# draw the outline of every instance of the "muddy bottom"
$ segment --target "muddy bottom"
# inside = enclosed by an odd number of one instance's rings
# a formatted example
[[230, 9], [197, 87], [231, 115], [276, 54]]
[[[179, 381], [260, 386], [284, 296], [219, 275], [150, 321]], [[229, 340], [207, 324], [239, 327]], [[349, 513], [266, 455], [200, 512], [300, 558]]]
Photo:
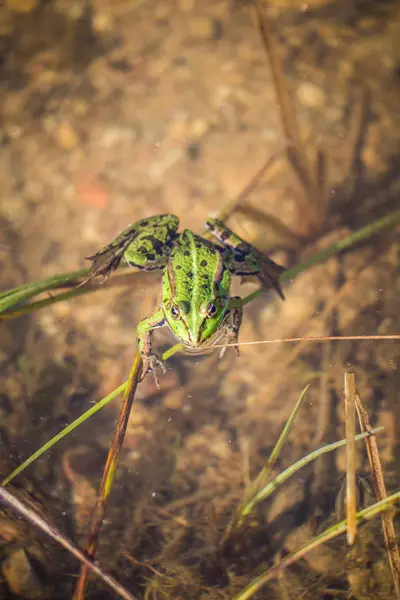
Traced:
[[[155, 0], [81, 1], [8, 0], [0, 9], [1, 112], [0, 291], [89, 265], [84, 261], [138, 219], [161, 213], [177, 214], [181, 226], [201, 234], [207, 217], [222, 214], [234, 231], [288, 268], [303, 262], [353, 231], [372, 224], [398, 207], [399, 127], [400, 12], [396, 2], [299, 2], [282, 0], [263, 6], [283, 80], [291, 99], [287, 119], [297, 136], [305, 171], [287, 147], [271, 71], [252, 3], [226, 0], [160, 2]], [[251, 484], [263, 468], [303, 388], [311, 384], [270, 477], [275, 476], [313, 450], [345, 437], [344, 375], [352, 371], [373, 427], [384, 426], [377, 439], [388, 494], [398, 491], [400, 457], [398, 443], [400, 385], [397, 340], [360, 340], [258, 344], [248, 342], [317, 336], [393, 335], [399, 332], [398, 239], [388, 230], [339, 255], [332, 256], [283, 283], [285, 302], [269, 291], [245, 306], [239, 341], [244, 342], [238, 358], [231, 348], [220, 361], [218, 349], [200, 356], [174, 354], [158, 387], [150, 373], [138, 387], [96, 556], [99, 565], [140, 600], [234, 599], [256, 577], [342, 518], [346, 456], [344, 447], [306, 465], [255, 507], [239, 527], [236, 512], [251, 492]], [[0, 472], [4, 477], [58, 432], [127, 379], [135, 355], [137, 322], [155, 311], [161, 297], [161, 274], [157, 271], [132, 275], [119, 285], [105, 284], [98, 290], [0, 323]], [[121, 394], [25, 470], [6, 488], [80, 547], [85, 548], [93, 508], [122, 398]], [[247, 598], [389, 600], [395, 597], [379, 517], [359, 525], [355, 545], [348, 546], [344, 534], [309, 553]], [[67, 599], [72, 596], [79, 572], [77, 560], [7, 508], [0, 516], [0, 598]], [[358, 442], [356, 455], [360, 509], [376, 501], [364, 442]], [[92, 600], [118, 597], [93, 575], [85, 597]], [[244, 297], [258, 289], [257, 280], [235, 278], [231, 294]], [[174, 343], [165, 328], [154, 333], [154, 345], [161, 354]], [[312, 171], [313, 181], [299, 175]]]

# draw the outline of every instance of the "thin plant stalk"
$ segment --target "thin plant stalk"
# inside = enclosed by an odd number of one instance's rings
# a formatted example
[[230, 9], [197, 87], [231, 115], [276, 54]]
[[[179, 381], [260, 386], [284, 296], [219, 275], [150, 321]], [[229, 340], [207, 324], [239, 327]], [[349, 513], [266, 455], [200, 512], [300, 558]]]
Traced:
[[98, 402], [92, 407], [48, 441], [29, 457], [1, 482], [1, 485], [5, 486], [9, 483], [32, 463], [67, 435], [71, 433], [74, 429], [87, 420], [91, 416], [97, 412], [126, 389], [128, 382], [124, 382], [104, 398]]
[[[381, 514], [385, 544], [396, 595], [397, 600], [400, 600], [400, 557], [399, 550], [396, 539], [396, 535], [393, 523], [393, 511], [389, 511]], [[388, 497], [381, 463], [375, 435], [370, 435], [366, 440], [366, 444], [369, 462], [372, 475], [374, 490], [378, 501], [383, 501]], [[359, 395], [356, 390], [355, 395], [355, 404], [362, 432], [372, 432], [367, 410]]]
[[47, 523], [43, 518], [12, 495], [10, 492], [0, 485], [0, 504], [4, 504], [8, 506], [27, 521], [41, 530], [61, 546], [68, 551], [84, 565], [86, 569], [94, 573], [100, 578], [114, 591], [122, 598], [126, 600], [138, 600], [130, 593], [110, 575], [106, 573], [98, 566], [86, 557], [84, 553], [55, 528]]
[[312, 230], [319, 229], [325, 215], [327, 206], [327, 196], [320, 193], [323, 189], [321, 182], [325, 180], [325, 172], [326, 162], [325, 157], [320, 149], [317, 150], [316, 168], [308, 159], [305, 145], [302, 143], [297, 122], [295, 106], [286, 87], [281, 65], [275, 50], [275, 44], [269, 26], [268, 20], [262, 10], [260, 0], [255, 0], [254, 7], [257, 24], [267, 57], [272, 76], [275, 91], [278, 110], [282, 127], [287, 143], [287, 158], [304, 191], [304, 198], [301, 193], [298, 198], [298, 203], [301, 217], [307, 214], [308, 229]]
[[347, 532], [347, 541], [349, 545], [353, 544], [356, 536], [357, 522], [356, 516], [357, 510], [356, 477], [356, 454], [355, 431], [355, 401], [356, 391], [354, 373], [345, 373], [345, 381], [344, 385], [345, 397], [345, 412], [346, 434], [346, 491], [345, 504], [348, 527]]
[[[333, 255], [338, 254], [347, 249], [365, 241], [374, 235], [388, 228], [394, 227], [400, 223], [400, 211], [395, 211], [388, 214], [382, 218], [360, 229], [353, 232], [341, 240], [333, 243], [325, 249], [313, 255], [298, 265], [284, 271], [280, 278], [281, 283], [289, 282], [299, 274], [316, 265], [324, 262]], [[263, 293], [264, 289], [258, 289], [244, 299], [244, 304], [248, 304]]]
[[[255, 593], [269, 581], [277, 577], [283, 571], [303, 557], [309, 552], [320, 546], [330, 540], [346, 532], [347, 528], [347, 521], [345, 520], [336, 524], [323, 532], [301, 547], [296, 551], [288, 555], [281, 561], [263, 573], [255, 579], [241, 592], [235, 596], [233, 600], [247, 600], [252, 597]], [[400, 491], [399, 491], [368, 507], [357, 513], [356, 517], [358, 521], [363, 521], [368, 520], [374, 517], [379, 513], [383, 514], [396, 503], [400, 501]]]
[[[93, 511], [89, 535], [85, 551], [86, 556], [91, 559], [94, 559], [101, 527], [104, 517], [115, 474], [117, 463], [122, 447], [128, 422], [136, 391], [142, 372], [142, 360], [139, 352], [137, 351], [130, 374], [127, 386], [125, 390], [124, 399], [120, 409], [106, 463], [104, 468], [97, 501]], [[82, 565], [81, 572], [74, 593], [74, 600], [83, 600], [88, 578], [89, 571], [86, 565]]]
[[[269, 482], [252, 497], [241, 509], [241, 518], [245, 517], [251, 513], [257, 504], [265, 500], [279, 487], [296, 472], [322, 455], [335, 450], [346, 445], [346, 439], [342, 439], [342, 440], [323, 446], [305, 456], [288, 467]], [[356, 441], [363, 439], [371, 435], [372, 432], [376, 433], [383, 430], [383, 426], [378, 428], [375, 428], [369, 432], [365, 432], [360, 434], [355, 437]]]
[[257, 477], [250, 485], [245, 494], [245, 498], [241, 505], [237, 508], [233, 517], [225, 533], [222, 543], [223, 545], [227, 543], [231, 535], [233, 529], [239, 528], [243, 524], [242, 510], [263, 487], [267, 484], [269, 477], [281, 450], [287, 438], [295, 418], [307, 391], [309, 387], [309, 383], [301, 393], [288, 419], [285, 424], [279, 437], [269, 457], [267, 462]]

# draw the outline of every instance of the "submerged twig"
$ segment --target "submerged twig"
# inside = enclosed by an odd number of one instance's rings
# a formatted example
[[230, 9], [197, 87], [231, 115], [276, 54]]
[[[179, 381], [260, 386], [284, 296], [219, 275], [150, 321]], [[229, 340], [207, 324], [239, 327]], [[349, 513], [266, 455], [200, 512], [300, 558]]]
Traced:
[[289, 163], [303, 188], [304, 196], [300, 195], [298, 199], [300, 218], [306, 221], [308, 233], [319, 229], [326, 214], [328, 199], [324, 192], [325, 188], [324, 184], [326, 177], [326, 159], [321, 149], [317, 149], [315, 167], [308, 159], [305, 146], [302, 142], [296, 117], [296, 110], [285, 84], [281, 66], [275, 51], [274, 41], [270, 31], [268, 20], [264, 14], [259, 0], [255, 0], [254, 6], [258, 28], [262, 39], [271, 71], [276, 95], [277, 104], [283, 131], [287, 141], [287, 148], [286, 152]]
[[[400, 600], [400, 555], [396, 540], [396, 535], [393, 523], [393, 511], [389, 511], [381, 514], [385, 544], [397, 599]], [[366, 444], [369, 462], [372, 475], [374, 490], [378, 501], [384, 501], [387, 497], [387, 493], [381, 463], [375, 435], [370, 435], [366, 440]], [[355, 391], [355, 404], [362, 432], [371, 432], [371, 426], [369, 420], [368, 413], [365, 406], [356, 390]]]
[[[104, 469], [97, 502], [94, 508], [92, 518], [90, 530], [86, 547], [86, 555], [93, 560], [96, 552], [97, 544], [114, 477], [118, 459], [121, 451], [127, 425], [135, 395], [136, 389], [141, 376], [142, 366], [142, 361], [139, 352], [137, 352], [132, 368], [114, 431], [113, 437]], [[74, 600], [83, 600], [89, 571], [86, 565], [82, 565], [80, 576], [75, 589]]]
[[26, 520], [41, 530], [45, 533], [61, 546], [68, 551], [84, 565], [87, 570], [93, 572], [98, 576], [112, 589], [122, 598], [126, 600], [136, 600], [135, 596], [130, 593], [111, 576], [107, 574], [97, 565], [87, 558], [87, 556], [62, 534], [57, 529], [50, 525], [40, 516], [34, 511], [26, 506], [9, 492], [4, 487], [0, 485], [0, 502], [7, 505]]

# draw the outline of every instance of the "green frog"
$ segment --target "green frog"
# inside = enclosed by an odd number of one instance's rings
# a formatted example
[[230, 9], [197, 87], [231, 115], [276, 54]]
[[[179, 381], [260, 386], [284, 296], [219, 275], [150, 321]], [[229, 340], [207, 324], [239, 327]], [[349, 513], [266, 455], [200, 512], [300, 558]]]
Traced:
[[177, 341], [182, 344], [187, 352], [201, 352], [223, 338], [225, 345], [221, 351], [221, 358], [225, 353], [227, 344], [233, 344], [238, 355], [238, 334], [242, 319], [243, 303], [241, 297], [230, 297], [231, 275], [256, 276], [265, 288], [273, 288], [284, 299], [279, 278], [284, 269], [233, 232], [221, 221], [209, 218], [206, 223], [208, 229], [219, 243], [215, 243], [188, 230], [178, 233], [179, 218], [171, 214], [163, 214], [140, 220], [131, 225], [113, 241], [88, 259], [93, 261], [87, 281], [101, 274], [106, 279], [119, 265], [122, 259], [129, 265], [146, 270], [162, 270], [162, 294], [160, 306], [154, 314], [139, 323], [137, 329], [137, 342], [143, 363], [141, 380], [151, 369], [157, 382], [156, 370], [159, 366], [165, 374], [164, 364], [152, 349], [152, 334], [154, 329], [167, 326]]

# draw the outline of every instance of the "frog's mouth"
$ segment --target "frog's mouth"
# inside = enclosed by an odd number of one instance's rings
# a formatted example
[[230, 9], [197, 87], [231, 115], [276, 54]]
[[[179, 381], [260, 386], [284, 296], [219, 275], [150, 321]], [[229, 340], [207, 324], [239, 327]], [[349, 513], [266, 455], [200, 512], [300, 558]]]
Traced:
[[200, 354], [212, 349], [213, 346], [219, 341], [223, 334], [223, 331], [216, 331], [213, 336], [208, 339], [201, 342], [198, 342], [194, 340], [191, 342], [187, 342], [178, 337], [174, 332], [171, 332], [173, 336], [178, 343], [182, 344], [183, 348], [182, 349], [185, 353], [190, 354]]

